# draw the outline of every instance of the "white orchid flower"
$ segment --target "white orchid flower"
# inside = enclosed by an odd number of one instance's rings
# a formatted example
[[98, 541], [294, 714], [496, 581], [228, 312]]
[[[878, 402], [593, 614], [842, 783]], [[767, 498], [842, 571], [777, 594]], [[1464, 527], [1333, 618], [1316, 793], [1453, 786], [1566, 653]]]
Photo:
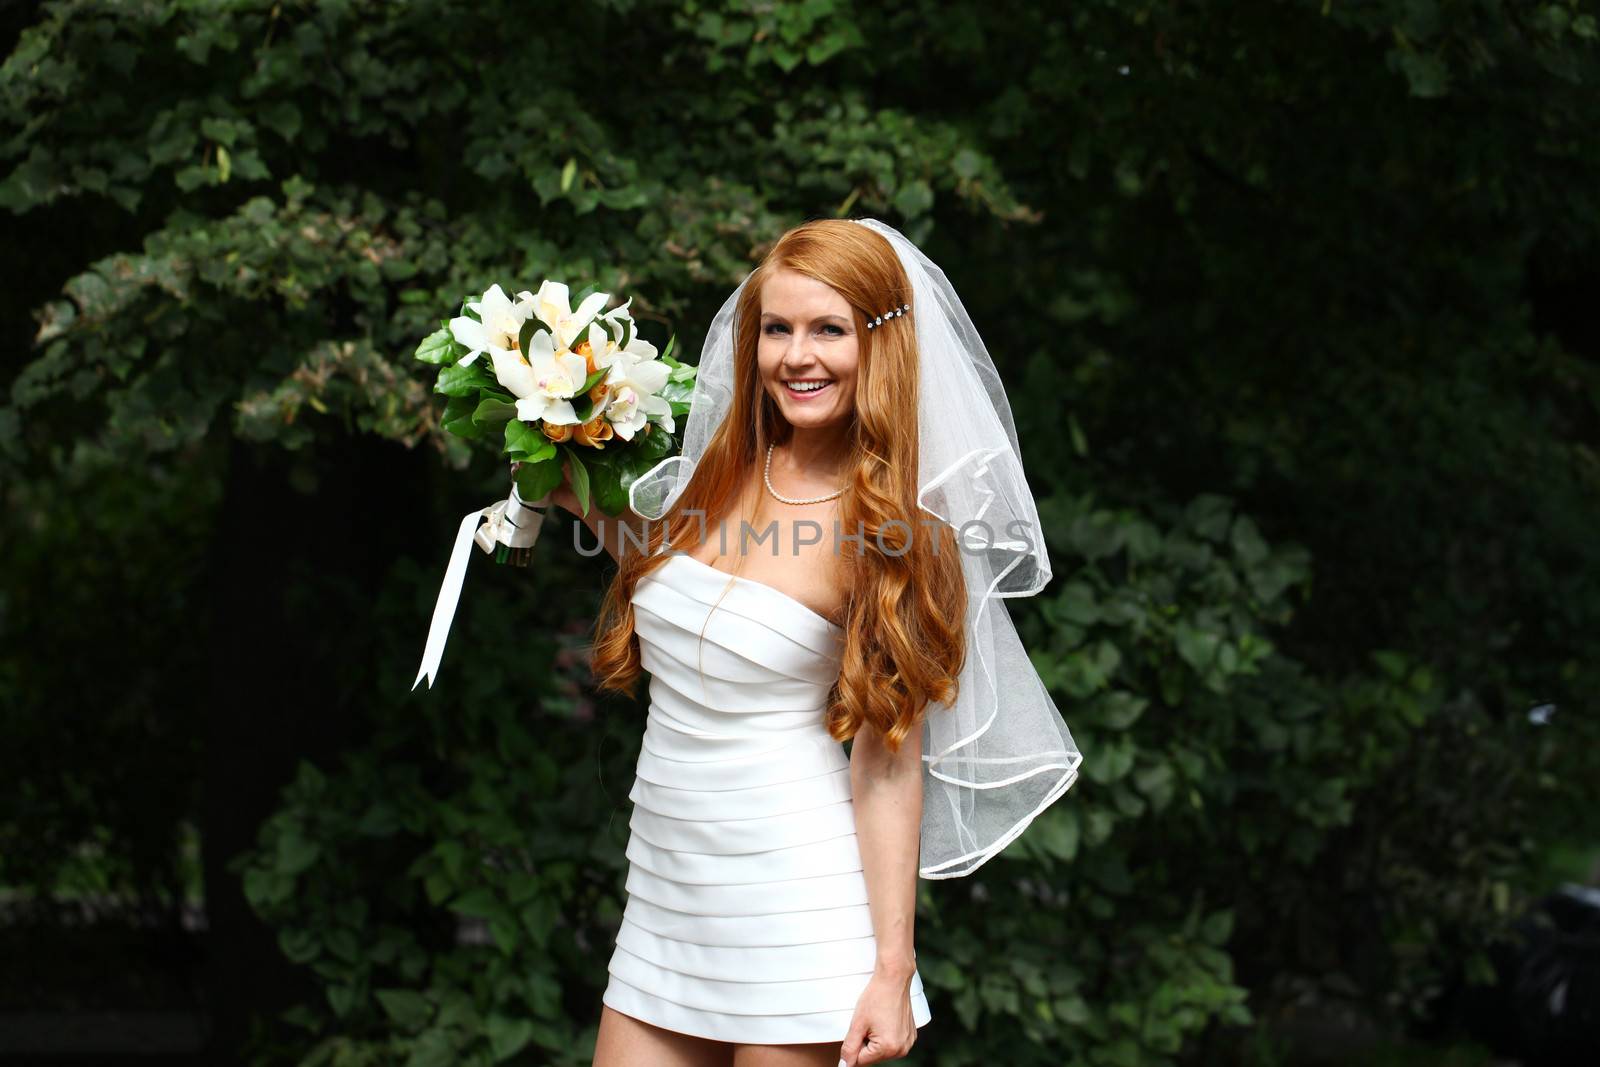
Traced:
[[478, 301], [470, 301], [465, 305], [480, 316], [481, 321], [463, 315], [454, 318], [448, 323], [452, 336], [470, 350], [458, 361], [461, 366], [471, 365], [483, 352], [509, 351], [516, 348], [519, 332], [532, 310], [531, 301], [519, 300], [515, 305], [496, 282]]
[[604, 327], [597, 321], [591, 324], [585, 339], [589, 345], [589, 355], [595, 369], [611, 368], [620, 354], [615, 342], [611, 340]]
[[626, 348], [619, 347], [598, 320], [590, 324], [586, 339], [588, 343], [590, 363], [596, 370], [605, 369], [610, 372], [603, 381], [607, 383], [620, 380], [623, 373], [630, 367], [644, 358], [653, 357], [655, 349], [646, 342], [640, 344], [632, 340]]
[[630, 324], [631, 332], [637, 333], [629, 308], [632, 298], [630, 297], [617, 307], [603, 313], [600, 317], [616, 324], [626, 323]]
[[642, 360], [626, 366], [620, 361], [613, 365], [612, 375], [607, 377], [610, 393], [607, 416], [618, 436], [628, 441], [649, 421], [657, 421], [668, 433], [674, 430], [670, 403], [656, 394], [666, 385], [670, 369], [666, 364], [653, 360]]
[[629, 343], [621, 349], [630, 355], [633, 361], [655, 359], [659, 353], [655, 346], [641, 337], [628, 309], [632, 299], [631, 297], [621, 305], [603, 314], [601, 318], [617, 325], [625, 321], [629, 324]]
[[541, 328], [532, 335], [527, 356], [517, 351], [491, 348], [490, 353], [498, 381], [515, 396], [517, 418], [531, 422], [541, 420], [552, 425], [570, 425], [578, 422], [571, 398], [587, 378], [587, 367], [583, 357], [569, 352], [556, 352], [550, 332]]
[[627, 346], [622, 351], [633, 357], [635, 362], [655, 360], [658, 355], [658, 351], [654, 345], [635, 334], [629, 341]]
[[608, 385], [620, 381], [635, 366], [643, 362], [655, 360], [658, 353], [651, 343], [636, 336], [632, 337], [626, 347], [618, 346], [598, 323], [590, 328], [589, 339], [596, 368], [609, 368], [610, 372], [605, 379]]
[[571, 308], [569, 289], [566, 284], [546, 279], [536, 295], [525, 291], [518, 296], [531, 305], [531, 311], [554, 333], [554, 343], [557, 350], [569, 349], [577, 340], [578, 327], [596, 315], [610, 298], [610, 294], [597, 292], [585, 298], [575, 310]]

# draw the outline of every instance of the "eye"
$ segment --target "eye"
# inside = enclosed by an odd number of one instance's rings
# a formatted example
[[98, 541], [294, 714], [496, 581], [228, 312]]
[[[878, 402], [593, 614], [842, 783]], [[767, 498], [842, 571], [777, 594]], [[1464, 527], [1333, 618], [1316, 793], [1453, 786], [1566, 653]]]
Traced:
[[[770, 335], [777, 331], [786, 330], [785, 326], [774, 323], [766, 326], [763, 332]], [[823, 329], [831, 331], [836, 335], [842, 336], [845, 332], [842, 328], [835, 324], [830, 323], [824, 325]]]

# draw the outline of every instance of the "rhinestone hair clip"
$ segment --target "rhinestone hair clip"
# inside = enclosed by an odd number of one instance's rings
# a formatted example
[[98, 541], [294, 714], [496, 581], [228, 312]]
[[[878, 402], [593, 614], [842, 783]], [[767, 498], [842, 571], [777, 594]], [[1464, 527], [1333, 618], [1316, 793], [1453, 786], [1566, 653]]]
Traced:
[[872, 330], [877, 326], [894, 317], [900, 316], [910, 309], [909, 303], [906, 303], [901, 306], [867, 321], [866, 326], [867, 330]]

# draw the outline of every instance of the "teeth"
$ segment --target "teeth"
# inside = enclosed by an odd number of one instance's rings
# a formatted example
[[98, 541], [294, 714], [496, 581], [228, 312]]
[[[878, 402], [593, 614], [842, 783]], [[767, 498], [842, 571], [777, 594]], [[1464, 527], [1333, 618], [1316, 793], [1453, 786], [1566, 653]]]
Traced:
[[789, 382], [788, 387], [796, 391], [815, 391], [827, 385], [827, 382], [813, 382], [809, 383]]

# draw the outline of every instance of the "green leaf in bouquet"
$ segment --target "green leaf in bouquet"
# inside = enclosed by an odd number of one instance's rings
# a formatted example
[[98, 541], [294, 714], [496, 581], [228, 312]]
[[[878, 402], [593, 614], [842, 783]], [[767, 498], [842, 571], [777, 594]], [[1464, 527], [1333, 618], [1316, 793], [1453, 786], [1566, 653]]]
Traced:
[[498, 381], [485, 369], [484, 364], [487, 357], [483, 356], [469, 365], [454, 364], [441, 369], [434, 391], [452, 397], [476, 396], [479, 390], [496, 388]]
[[580, 388], [576, 391], [571, 399], [575, 415], [580, 423], [589, 421], [593, 416], [594, 401], [589, 395], [590, 391], [609, 374], [610, 367], [600, 368], [589, 374]]
[[538, 462], [553, 456], [556, 451], [555, 445], [544, 434], [541, 429], [520, 419], [512, 419], [505, 424], [505, 446], [502, 453], [509, 453], [512, 461], [531, 462]]
[[589, 510], [590, 482], [588, 469], [576, 449], [567, 449], [566, 453], [569, 462], [568, 466], [572, 488], [580, 506], [582, 515], [587, 516]]
[[598, 315], [586, 321], [572, 334], [574, 346], [586, 339], [590, 328], [597, 321]]
[[471, 416], [472, 422], [485, 428], [503, 423], [515, 416], [516, 410], [515, 403], [493, 396], [486, 396], [476, 406]]
[[607, 313], [602, 312], [599, 320], [618, 348], [626, 348], [630, 342], [633, 334], [633, 326], [631, 318], [621, 317], [607, 317]]
[[556, 455], [556, 445], [541, 433], [540, 440], [533, 450], [525, 456], [521, 457], [521, 461], [530, 461], [539, 462]]
[[424, 338], [415, 351], [415, 358], [424, 363], [450, 365], [456, 362], [456, 343], [449, 328], [442, 328]]
[[659, 426], [651, 424], [648, 431], [642, 430], [620, 449], [609, 449], [589, 459], [594, 498], [598, 506], [611, 515], [623, 514], [629, 507], [628, 491], [631, 484], [676, 449], [673, 437]]
[[669, 378], [668, 382], [663, 388], [660, 395], [669, 402], [672, 412], [675, 417], [684, 415], [688, 412], [694, 389], [694, 382], [692, 378], [684, 381], [674, 381]]
[[610, 516], [620, 514], [628, 508], [628, 495], [622, 479], [623, 472], [621, 466], [623, 453], [612, 454], [611, 449], [591, 455], [588, 461], [591, 493], [596, 505]]
[[536, 315], [530, 315], [519, 330], [519, 347], [524, 359], [529, 351], [532, 339], [535, 333], [543, 330], [551, 335], [553, 346], [555, 339], [555, 332]]
[[441, 426], [448, 432], [467, 439], [479, 439], [484, 435], [484, 429], [475, 422], [472, 417], [477, 405], [476, 398], [471, 396], [450, 397], [447, 402], [441, 420]]
[[585, 381], [578, 391], [582, 393], [587, 393], [597, 385], [608, 375], [610, 367], [602, 367], [597, 369], [586, 377]]
[[518, 492], [523, 500], [531, 502], [546, 496], [562, 483], [561, 457], [558, 451], [552, 448], [549, 457], [537, 462], [524, 461], [517, 471], [514, 477]]
[[634, 436], [635, 448], [629, 450], [631, 455], [637, 456], [642, 462], [639, 473], [673, 452], [675, 445], [672, 434], [663, 429], [659, 424], [649, 424], [649, 431]]
[[660, 358], [664, 360], [671, 359], [674, 363], [678, 362], [672, 358], [672, 353], [675, 346], [676, 333], [670, 336], [666, 347], [663, 351]]
[[460, 317], [466, 317], [481, 322], [481, 317], [479, 313], [468, 306], [469, 302], [474, 302], [480, 299], [480, 295], [469, 295], [463, 298], [458, 315]]

